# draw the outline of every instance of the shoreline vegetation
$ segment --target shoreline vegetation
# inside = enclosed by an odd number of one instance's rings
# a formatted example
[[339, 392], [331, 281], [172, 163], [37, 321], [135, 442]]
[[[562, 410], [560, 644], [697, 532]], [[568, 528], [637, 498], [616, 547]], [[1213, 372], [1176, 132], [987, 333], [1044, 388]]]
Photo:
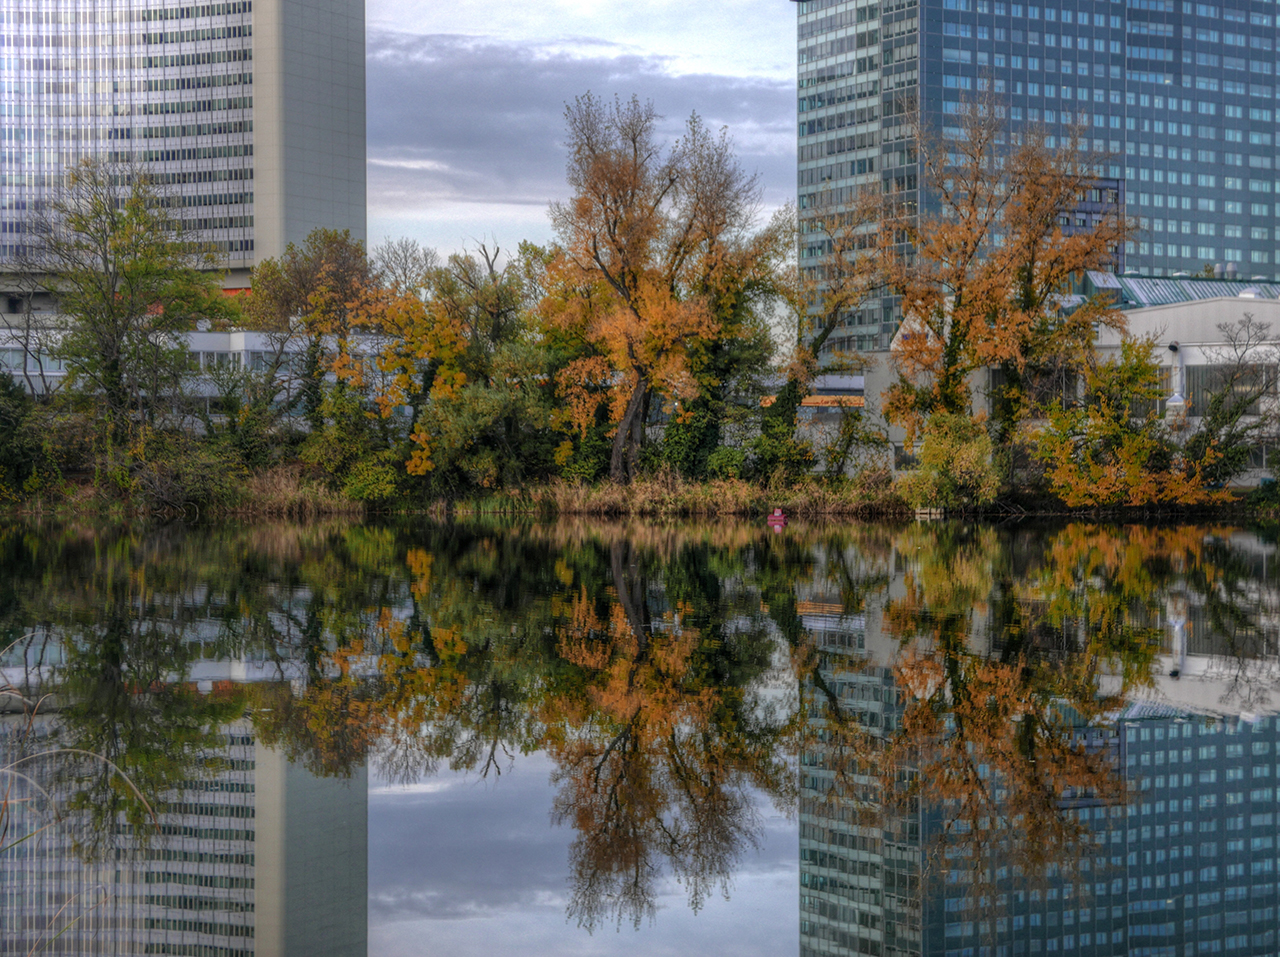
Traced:
[[813, 476], [794, 481], [779, 475], [767, 483], [741, 479], [689, 480], [667, 469], [622, 486], [605, 481], [590, 483], [558, 479], [518, 489], [501, 489], [451, 498], [404, 499], [371, 503], [354, 500], [326, 485], [323, 476], [291, 464], [244, 477], [239, 495], [207, 509], [190, 508], [161, 511], [104, 494], [90, 482], [66, 482], [42, 497], [0, 504], [0, 519], [57, 518], [145, 519], [203, 521], [218, 519], [279, 521], [360, 520], [382, 516], [427, 515], [441, 520], [486, 518], [715, 519], [762, 520], [780, 508], [788, 522], [891, 522], [958, 517], [991, 521], [1030, 520], [1069, 516], [1272, 517], [1280, 510], [1280, 497], [1272, 487], [1252, 490], [1240, 489], [1211, 503], [1080, 508], [1069, 508], [1051, 496], [1016, 494], [985, 505], [916, 510], [904, 497], [887, 472], [865, 473], [855, 478], [835, 479]]
[[[1156, 355], [1155, 340], [1131, 337], [1124, 312], [1106, 294], [1078, 295], [1087, 272], [1113, 269], [1133, 227], [1115, 196], [1086, 228], [1060, 229], [1095, 185], [1095, 161], [1082, 138], [1010, 134], [994, 101], [968, 103], [957, 120], [963, 137], [920, 154], [920, 174], [944, 204], [931, 219], [877, 187], [852, 197], [810, 196], [814, 203], [759, 221], [760, 182], [740, 168], [729, 140], [692, 115], [680, 140], [663, 144], [652, 104], [582, 96], [566, 107], [569, 201], [551, 205], [553, 243], [441, 255], [404, 239], [367, 249], [347, 233], [321, 229], [254, 268], [248, 294], [225, 294], [213, 252], [191, 247], [166, 195], [127, 169], [85, 162], [30, 234], [30, 258], [0, 360], [0, 511], [198, 520], [227, 516], [290, 519], [378, 514], [762, 517], [778, 507], [795, 520], [975, 516], [1215, 514], [1280, 505], [1274, 480], [1246, 496], [1231, 487], [1258, 478], [1280, 433], [1280, 348], [1267, 324], [1243, 318], [1217, 327], [1230, 346], [1183, 397]], [[867, 372], [885, 363], [888, 387], [867, 392]], [[1119, 347], [1099, 350], [1099, 330], [1118, 337]], [[915, 128], [915, 140], [933, 146], [932, 131]], [[210, 335], [245, 333], [237, 346]]]

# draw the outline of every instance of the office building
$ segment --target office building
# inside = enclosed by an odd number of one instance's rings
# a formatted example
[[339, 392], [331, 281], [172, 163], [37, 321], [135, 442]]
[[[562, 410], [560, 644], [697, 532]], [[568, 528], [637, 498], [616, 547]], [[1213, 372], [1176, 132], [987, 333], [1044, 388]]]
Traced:
[[[1142, 229], [1125, 250], [1123, 269], [1154, 277], [1198, 273], [1211, 262], [1244, 279], [1280, 280], [1280, 172], [1277, 168], [1277, 6], [1260, 0], [1199, 3], [1186, 0], [1055, 0], [1021, 4], [990, 0], [810, 0], [798, 4], [799, 204], [802, 216], [825, 196], [840, 200], [864, 186], [883, 185], [927, 211], [930, 198], [919, 193], [921, 169], [911, 146], [909, 117], [918, 110], [923, 124], [945, 138], [959, 134], [958, 114], [965, 99], [990, 94], [1005, 102], [1011, 127], [1039, 125], [1053, 146], [1065, 142], [1073, 125], [1085, 132], [1090, 151], [1106, 157], [1098, 179], [1118, 191], [1125, 209]], [[832, 348], [887, 350], [898, 317], [888, 300], [860, 310], [831, 340]], [[801, 259], [821, 256], [820, 246], [802, 243]]]
[[246, 285], [247, 270], [319, 227], [347, 229], [359, 240], [365, 236], [365, 84], [364, 3], [353, 0], [223, 0], [183, 4], [179, 0], [0, 0], [0, 267], [20, 256], [32, 213], [54, 194], [67, 169], [87, 157], [141, 168], [162, 191], [176, 200], [186, 227], [225, 256], [235, 285]]

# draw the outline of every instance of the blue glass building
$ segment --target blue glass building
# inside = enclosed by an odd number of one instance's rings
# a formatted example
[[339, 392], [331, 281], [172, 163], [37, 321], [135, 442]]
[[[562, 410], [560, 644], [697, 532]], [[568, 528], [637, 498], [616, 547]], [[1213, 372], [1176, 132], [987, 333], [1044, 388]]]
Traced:
[[[1086, 131], [1090, 151], [1107, 157], [1099, 179], [1119, 183], [1127, 212], [1142, 228], [1125, 252], [1124, 269], [1157, 276], [1199, 272], [1209, 262], [1247, 279], [1280, 279], [1280, 171], [1277, 167], [1277, 5], [1267, 0], [1200, 3], [1183, 0], [1050, 0], [1049, 4], [964, 0], [810, 0], [798, 4], [799, 205], [802, 217], [824, 194], [838, 201], [873, 183], [913, 194], [921, 175], [908, 136], [907, 117], [918, 109], [925, 124], [945, 135], [966, 98], [989, 93], [1006, 103], [1011, 125], [1040, 124], [1051, 142], [1061, 142], [1073, 125]], [[892, 307], [864, 310], [837, 333], [835, 348], [886, 349], [894, 328]], [[802, 259], [821, 255], [817, 246], [802, 249]]]

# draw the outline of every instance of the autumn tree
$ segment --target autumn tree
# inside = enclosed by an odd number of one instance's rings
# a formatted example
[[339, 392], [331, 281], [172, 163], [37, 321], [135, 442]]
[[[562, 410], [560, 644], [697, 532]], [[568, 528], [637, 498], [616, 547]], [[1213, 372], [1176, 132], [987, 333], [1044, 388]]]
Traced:
[[315, 229], [301, 246], [289, 244], [281, 258], [262, 261], [253, 272], [253, 291], [246, 309], [251, 325], [279, 341], [268, 368], [258, 379], [268, 392], [279, 388], [283, 378], [289, 396], [284, 406], [290, 411], [300, 408], [309, 428], [299, 456], [358, 498], [384, 498], [391, 494], [394, 481], [383, 455], [392, 434], [388, 423], [376, 414], [369, 381], [371, 348], [360, 328], [366, 316], [382, 304], [383, 293], [362, 242], [354, 241], [347, 230]]
[[737, 321], [760, 276], [769, 271], [781, 250], [776, 230], [752, 231], [760, 187], [736, 162], [728, 135], [713, 136], [696, 114], [690, 117], [683, 138], [666, 147], [658, 141], [656, 110], [635, 98], [609, 104], [587, 93], [565, 108], [569, 152], [568, 177], [573, 199], [552, 205], [551, 218], [560, 242], [559, 259], [550, 270], [551, 288], [558, 291], [552, 321], [574, 329], [587, 347], [560, 379], [569, 406], [581, 411], [576, 423], [583, 431], [594, 421], [598, 384], [607, 384], [610, 423], [616, 423], [608, 472], [613, 482], [628, 483], [638, 472], [646, 418], [655, 395], [672, 402], [693, 399], [700, 391], [690, 363], [694, 344], [715, 340]]
[[363, 243], [351, 238], [349, 231], [313, 229], [301, 246], [290, 243], [278, 259], [266, 259], [255, 267], [252, 278], [253, 290], [245, 311], [250, 327], [264, 332], [292, 334], [295, 344], [302, 344], [302, 365], [299, 371], [301, 408], [314, 432], [324, 428], [325, 379], [336, 372], [340, 380], [352, 371], [351, 338], [358, 319], [376, 290], [373, 274]]
[[1137, 506], [1159, 503], [1190, 505], [1222, 499], [1224, 493], [1208, 489], [1205, 475], [1219, 456], [1210, 444], [1199, 459], [1192, 461], [1174, 441], [1156, 404], [1161, 396], [1152, 340], [1125, 338], [1118, 353], [1101, 361], [1092, 356], [1083, 372], [1082, 396], [1068, 405], [1052, 403], [1045, 407], [1046, 420], [1033, 434], [1034, 454], [1044, 465], [1050, 490], [1071, 508]]
[[1097, 181], [1097, 157], [1088, 154], [1077, 131], [1055, 141], [1038, 127], [1014, 131], [1005, 119], [1005, 106], [990, 99], [962, 103], [955, 129], [944, 128], [941, 138], [917, 124], [915, 132], [922, 166], [924, 205], [919, 213], [886, 217], [882, 228], [881, 263], [888, 289], [901, 300], [902, 324], [892, 351], [898, 378], [887, 394], [886, 412], [913, 435], [933, 412], [967, 415], [971, 412], [971, 376], [982, 367], [992, 367], [998, 384], [992, 394], [993, 438], [1000, 447], [1009, 441], [1016, 423], [1032, 408], [1037, 382], [1055, 369], [1077, 369], [1091, 350], [1096, 325], [1122, 329], [1124, 317], [1110, 303], [1096, 297], [1069, 309], [1062, 300], [1085, 270], [1112, 268], [1128, 227], [1116, 196]]
[[1268, 323], [1257, 321], [1247, 312], [1239, 321], [1217, 325], [1224, 346], [1204, 350], [1210, 366], [1207, 381], [1201, 395], [1188, 396], [1193, 414], [1199, 417], [1199, 426], [1185, 443], [1184, 452], [1191, 462], [1203, 462], [1203, 478], [1211, 485], [1224, 486], [1248, 468], [1254, 447], [1275, 436], [1280, 422], [1276, 400], [1277, 375], [1280, 370], [1280, 349]]
[[439, 483], [462, 481], [475, 487], [509, 486], [550, 470], [553, 444], [549, 430], [552, 384], [549, 353], [541, 342], [531, 310], [535, 301], [527, 277], [529, 258], [539, 256], [535, 247], [525, 247], [515, 257], [481, 243], [474, 251], [451, 255], [444, 263], [431, 266], [419, 277], [417, 289], [406, 294], [398, 280], [362, 321], [377, 334], [383, 346], [375, 365], [391, 378], [378, 390], [378, 402], [385, 416], [398, 404], [409, 404], [415, 413], [407, 466], [410, 474], [432, 474]]

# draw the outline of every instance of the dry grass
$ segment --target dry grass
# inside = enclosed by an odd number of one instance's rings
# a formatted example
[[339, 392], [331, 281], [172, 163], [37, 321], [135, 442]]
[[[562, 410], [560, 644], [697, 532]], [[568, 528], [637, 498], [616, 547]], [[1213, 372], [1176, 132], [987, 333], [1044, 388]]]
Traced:
[[671, 473], [664, 473], [623, 487], [607, 483], [589, 485], [555, 482], [518, 493], [500, 493], [456, 506], [454, 513], [462, 518], [490, 514], [534, 513], [600, 517], [648, 516], [652, 517], [710, 518], [720, 516], [760, 516], [780, 507], [792, 518], [858, 518], [910, 516], [910, 510], [882, 476], [872, 476], [860, 481], [832, 483], [810, 478], [797, 483], [772, 482], [767, 485], [738, 480], [687, 481]]
[[307, 479], [300, 466], [284, 466], [250, 475], [240, 503], [229, 511], [232, 515], [276, 518], [309, 519], [325, 516], [338, 516], [363, 517], [364, 505], [349, 499], [317, 482]]

